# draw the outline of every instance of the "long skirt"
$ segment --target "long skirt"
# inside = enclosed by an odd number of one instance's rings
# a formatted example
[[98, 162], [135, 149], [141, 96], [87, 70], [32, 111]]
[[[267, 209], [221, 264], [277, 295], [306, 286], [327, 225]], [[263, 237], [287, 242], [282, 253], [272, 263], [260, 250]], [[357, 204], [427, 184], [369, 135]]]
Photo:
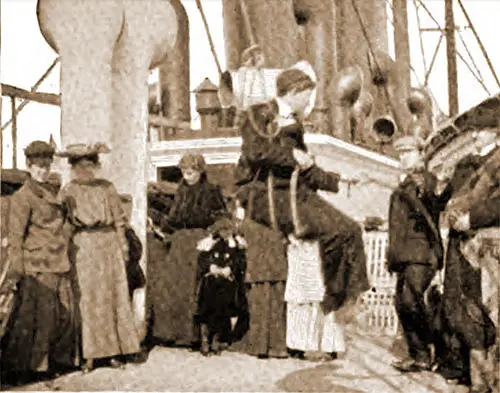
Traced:
[[303, 351], [314, 351], [328, 353], [339, 352], [345, 352], [345, 344], [343, 327], [335, 322], [335, 317], [334, 312], [325, 315], [322, 310], [319, 302], [304, 303], [302, 304], [289, 302], [287, 305], [287, 347], [291, 349]]
[[268, 281], [264, 282], [254, 282], [247, 285], [247, 293], [250, 321], [250, 326], [248, 331], [240, 342], [233, 344], [232, 349], [256, 356], [283, 358], [288, 356], [286, 345], [286, 304], [284, 299], [285, 289], [285, 281]]
[[21, 281], [18, 295], [5, 336], [2, 341], [2, 371], [11, 371], [22, 372], [27, 371], [44, 372], [53, 367], [70, 367], [76, 365], [76, 353], [77, 349], [76, 338], [74, 300], [71, 281], [69, 275], [64, 273], [36, 273], [25, 276]]
[[73, 238], [74, 247], [70, 253], [71, 259], [75, 264], [77, 276], [77, 298], [82, 341], [82, 354], [85, 359], [95, 359], [135, 353], [140, 351], [140, 344], [131, 302], [129, 296], [125, 264], [117, 234], [114, 230], [96, 230], [92, 231], [78, 231]]
[[197, 242], [206, 236], [207, 232], [202, 229], [191, 229], [178, 231], [173, 235], [170, 249], [162, 261], [155, 261], [154, 268], [148, 268], [148, 277], [152, 278], [148, 284], [148, 299], [153, 315], [152, 319], [151, 334], [155, 339], [179, 345], [191, 345], [199, 339], [193, 316], [196, 310], [196, 277], [198, 256], [199, 252], [196, 248]]
[[292, 237], [287, 249], [288, 265], [288, 277], [285, 294], [285, 299], [287, 303], [287, 345], [290, 349], [304, 351], [319, 351], [327, 353], [346, 351], [342, 326], [336, 322], [334, 312], [325, 314], [320, 306], [325, 294], [325, 290], [322, 269], [321, 253], [318, 242], [299, 240]]

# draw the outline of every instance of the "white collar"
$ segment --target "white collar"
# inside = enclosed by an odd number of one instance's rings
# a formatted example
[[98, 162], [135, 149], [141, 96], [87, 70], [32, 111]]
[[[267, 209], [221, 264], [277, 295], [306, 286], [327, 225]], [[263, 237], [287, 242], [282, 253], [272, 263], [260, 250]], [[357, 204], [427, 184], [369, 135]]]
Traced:
[[276, 102], [278, 106], [278, 109], [279, 115], [285, 118], [293, 118], [293, 115], [294, 111], [289, 104], [279, 97], [276, 97]]
[[480, 156], [483, 157], [487, 155], [492, 151], [494, 150], [497, 145], [495, 141], [494, 143], [488, 145], [484, 147], [483, 147], [479, 153]]

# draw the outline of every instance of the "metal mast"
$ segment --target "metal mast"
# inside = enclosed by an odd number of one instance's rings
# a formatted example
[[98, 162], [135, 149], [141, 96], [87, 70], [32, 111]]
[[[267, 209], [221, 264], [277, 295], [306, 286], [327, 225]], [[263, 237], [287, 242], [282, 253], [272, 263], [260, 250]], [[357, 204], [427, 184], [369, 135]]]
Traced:
[[453, 117], [458, 114], [459, 110], [458, 95], [458, 80], [457, 63], [456, 50], [455, 29], [455, 25], [453, 9], [453, 0], [445, 0], [445, 23], [447, 56], [448, 76], [448, 89], [449, 111], [449, 115]]

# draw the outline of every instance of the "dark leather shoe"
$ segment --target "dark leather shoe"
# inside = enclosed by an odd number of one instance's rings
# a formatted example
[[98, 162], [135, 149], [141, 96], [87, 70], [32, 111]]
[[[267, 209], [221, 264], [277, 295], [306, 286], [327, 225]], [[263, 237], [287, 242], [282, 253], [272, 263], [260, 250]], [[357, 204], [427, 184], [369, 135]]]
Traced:
[[290, 356], [291, 357], [296, 359], [305, 360], [305, 352], [300, 350], [298, 350], [288, 349], [288, 353]]
[[487, 387], [483, 388], [475, 388], [471, 387], [469, 391], [469, 393], [492, 393], [492, 389]]
[[391, 366], [401, 372], [417, 372], [426, 371], [430, 370], [430, 366], [428, 363], [424, 362], [418, 362], [413, 359], [404, 359], [402, 360], [396, 361], [391, 364]]

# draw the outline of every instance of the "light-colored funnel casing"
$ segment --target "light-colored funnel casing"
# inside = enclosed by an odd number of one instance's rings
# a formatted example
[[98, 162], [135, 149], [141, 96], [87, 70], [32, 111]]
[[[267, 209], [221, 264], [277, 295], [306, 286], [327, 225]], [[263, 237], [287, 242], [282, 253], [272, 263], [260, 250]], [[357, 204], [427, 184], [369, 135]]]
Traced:
[[[147, 153], [147, 133], [148, 71], [162, 62], [168, 52], [173, 48], [178, 28], [175, 11], [169, 0], [108, 0], [104, 1], [82, 0], [63, 1], [57, 0], [38, 0], [38, 18], [41, 31], [49, 45], [61, 55], [61, 134], [63, 147], [72, 143], [93, 143], [100, 141], [108, 143], [112, 149], [111, 153], [103, 156], [103, 175], [114, 183], [119, 193], [131, 194], [133, 198], [133, 207], [131, 223], [145, 245], [146, 239], [147, 185], [148, 158]], [[141, 309], [135, 311], [143, 314], [137, 317], [144, 319], [145, 311], [143, 303]]]
[[295, 15], [301, 15], [304, 21], [305, 34], [304, 36], [307, 60], [311, 63], [316, 73], [318, 82], [315, 103], [311, 116], [312, 121], [318, 126], [318, 130], [324, 133], [328, 132], [331, 128], [331, 118], [329, 110], [332, 104], [331, 96], [328, 87], [331, 79], [335, 73], [335, 60], [336, 52], [334, 43], [336, 42], [335, 17], [335, 7], [333, 3], [329, 1], [319, 0], [294, 0], [294, 9]]
[[[299, 60], [297, 53], [297, 43], [298, 31], [293, 8], [293, 0], [281, 0], [277, 1], [261, 0], [222, 0], [223, 12], [224, 36], [228, 70], [236, 71], [241, 65], [241, 54], [254, 43], [260, 46], [265, 56], [265, 68], [283, 69], [291, 66]], [[244, 5], [255, 43], [250, 39], [245, 21], [244, 11], [240, 5]]]

